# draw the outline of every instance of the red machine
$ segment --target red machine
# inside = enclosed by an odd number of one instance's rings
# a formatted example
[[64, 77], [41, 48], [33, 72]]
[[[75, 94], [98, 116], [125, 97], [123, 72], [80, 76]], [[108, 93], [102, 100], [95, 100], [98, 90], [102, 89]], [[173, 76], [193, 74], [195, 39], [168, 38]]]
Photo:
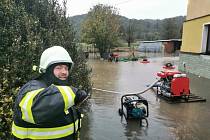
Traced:
[[110, 55], [108, 59], [108, 61], [112, 62], [113, 61], [118, 62], [119, 58], [119, 54], [111, 53], [110, 54]]
[[165, 69], [171, 70], [176, 68], [175, 67], [172, 63], [167, 63], [162, 67]]
[[141, 61], [139, 62], [141, 63], [143, 63], [146, 64], [151, 62], [146, 58], [145, 58]]
[[178, 71], [162, 71], [157, 73], [157, 76], [160, 77], [159, 82], [155, 85], [152, 87], [157, 87], [157, 95], [159, 95], [163, 97], [167, 97], [167, 99], [174, 100], [178, 100], [181, 102], [191, 102], [202, 101], [206, 101], [206, 99], [203, 99], [203, 98], [196, 95], [191, 94], [190, 89], [190, 81], [186, 74], [182, 73]]
[[171, 97], [189, 96], [190, 92], [189, 85], [189, 78], [185, 76], [187, 75], [185, 74], [183, 74], [177, 71], [173, 71], [175, 72], [158, 72], [157, 75], [158, 76], [160, 77], [161, 87], [160, 85], [160, 90], [164, 95], [164, 92], [166, 96]]

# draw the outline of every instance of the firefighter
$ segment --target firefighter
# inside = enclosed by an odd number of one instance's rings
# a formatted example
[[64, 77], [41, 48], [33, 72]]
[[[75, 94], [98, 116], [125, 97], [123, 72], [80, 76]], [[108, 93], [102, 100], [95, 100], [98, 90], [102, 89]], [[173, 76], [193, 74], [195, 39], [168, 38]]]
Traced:
[[68, 81], [69, 73], [73, 66], [73, 62], [70, 56], [66, 50], [62, 47], [58, 46], [54, 46], [45, 50], [41, 55], [39, 68], [40, 76], [34, 80], [32, 80], [25, 84], [20, 90], [18, 94], [15, 102], [14, 111], [14, 120], [12, 126], [12, 133], [15, 139], [53, 139], [72, 140], [76, 139], [78, 131], [81, 125], [81, 115], [76, 108], [75, 105], [82, 102], [87, 97], [87, 93], [74, 87], [70, 86]]

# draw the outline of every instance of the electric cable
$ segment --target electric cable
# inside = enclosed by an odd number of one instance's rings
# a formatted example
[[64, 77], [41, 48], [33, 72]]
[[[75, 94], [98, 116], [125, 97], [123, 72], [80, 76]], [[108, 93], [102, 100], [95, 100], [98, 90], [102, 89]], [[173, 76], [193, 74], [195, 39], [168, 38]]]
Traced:
[[131, 0], [125, 0], [127, 1], [123, 1], [115, 4], [116, 6], [119, 5], [127, 3], [133, 1]]

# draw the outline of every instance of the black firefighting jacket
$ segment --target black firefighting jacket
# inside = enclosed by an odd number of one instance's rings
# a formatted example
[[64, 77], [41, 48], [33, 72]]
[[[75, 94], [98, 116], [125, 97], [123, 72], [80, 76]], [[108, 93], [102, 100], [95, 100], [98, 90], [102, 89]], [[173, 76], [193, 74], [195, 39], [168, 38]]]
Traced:
[[12, 133], [16, 139], [61, 139], [65, 140], [65, 138], [69, 140], [74, 138], [75, 133], [77, 132], [80, 127], [81, 123], [81, 115], [75, 107], [76, 104], [80, 102], [87, 97], [86, 92], [73, 87], [67, 86], [63, 86], [53, 85], [53, 84], [47, 87], [45, 83], [39, 80], [32, 80], [25, 84], [20, 90], [17, 97], [15, 102], [14, 113], [14, 121], [12, 125]]

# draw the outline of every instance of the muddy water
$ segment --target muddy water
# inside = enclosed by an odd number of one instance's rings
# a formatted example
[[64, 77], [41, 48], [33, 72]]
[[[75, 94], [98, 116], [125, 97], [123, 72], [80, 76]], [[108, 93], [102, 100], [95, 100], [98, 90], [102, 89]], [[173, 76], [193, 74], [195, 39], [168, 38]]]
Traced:
[[157, 98], [152, 90], [147, 91], [143, 96], [149, 101], [149, 109], [148, 126], [140, 127], [139, 122], [137, 121], [129, 121], [127, 124], [125, 120], [118, 115], [118, 110], [120, 107], [120, 100], [122, 95], [128, 92], [138, 92], [143, 90], [150, 84], [156, 80], [156, 72], [160, 71], [162, 66], [166, 62], [171, 62], [177, 66], [178, 58], [151, 58], [149, 64], [143, 64], [138, 61], [136, 62], [117, 62], [119, 63], [96, 60], [90, 60], [89, 63], [93, 70], [92, 79], [95, 88], [118, 91], [122, 93], [110, 93], [98, 91], [93, 91], [92, 96], [84, 110], [85, 115], [82, 126], [81, 136], [81, 140], [205, 140], [210, 139], [210, 101], [210, 80], [193, 75], [188, 75], [190, 78], [190, 86], [191, 92], [206, 98], [208, 102], [196, 103], [188, 103], [170, 104], [162, 99]]

